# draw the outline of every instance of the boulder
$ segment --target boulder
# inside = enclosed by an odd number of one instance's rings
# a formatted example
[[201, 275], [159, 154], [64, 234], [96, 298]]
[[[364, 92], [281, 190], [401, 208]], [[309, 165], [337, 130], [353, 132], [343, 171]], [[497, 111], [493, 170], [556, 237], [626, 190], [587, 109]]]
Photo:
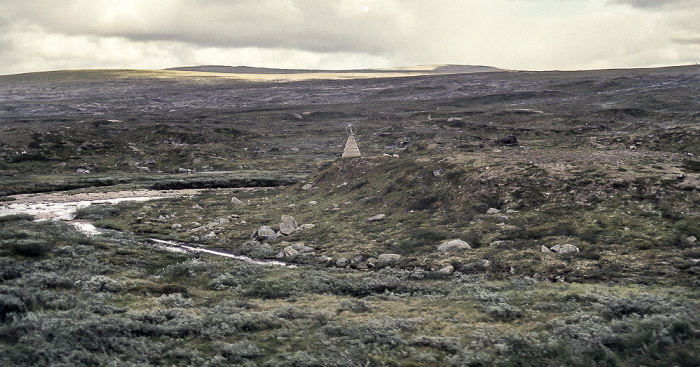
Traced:
[[205, 239], [213, 239], [217, 237], [216, 233], [212, 231], [210, 232], [204, 236], [202, 237]]
[[342, 257], [336, 260], [336, 266], [340, 267], [344, 267], [348, 265], [348, 261], [346, 258]]
[[308, 183], [302, 186], [302, 190], [309, 190], [313, 189], [314, 185], [312, 183]]
[[566, 244], [562, 245], [556, 245], [550, 248], [551, 250], [552, 251], [557, 253], [561, 255], [570, 254], [576, 253], [580, 251], [579, 248], [571, 244]]
[[232, 197], [231, 202], [233, 204], [237, 206], [239, 205], [243, 205], [244, 203], [243, 201], [235, 197]]
[[283, 215], [281, 219], [280, 228], [280, 232], [284, 235], [288, 235], [292, 233], [298, 229], [298, 224], [294, 218], [288, 215]]
[[288, 246], [283, 249], [284, 257], [292, 257], [300, 253], [299, 252], [298, 250], [297, 250], [292, 246]]
[[253, 233], [252, 237], [259, 241], [264, 241], [273, 240], [278, 237], [278, 234], [268, 226], [261, 226]]
[[402, 257], [401, 255], [397, 254], [380, 254], [376, 259], [380, 262], [394, 262], [399, 261]]
[[471, 249], [470, 245], [466, 242], [458, 239], [452, 239], [454, 240], [449, 240], [442, 243], [438, 246], [438, 251], [445, 252], [457, 252], [469, 249]]
[[380, 221], [384, 220], [386, 218], [386, 214], [378, 214], [376, 215], [375, 215], [366, 219], [367, 222], [371, 222]]
[[437, 271], [438, 274], [447, 275], [451, 275], [454, 271], [455, 270], [453, 266], [452, 265], [448, 265], [442, 268]]
[[171, 229], [176, 230], [182, 228], [182, 225], [178, 223], [176, 223], [171, 226]]
[[544, 253], [552, 253], [552, 251], [548, 248], [546, 246], [542, 245], [541, 248], [541, 252]]
[[513, 145], [518, 144], [518, 142], [517, 137], [513, 135], [509, 135], [509, 136], [504, 137], [499, 140], [500, 143], [506, 145]]
[[495, 208], [489, 208], [486, 212], [486, 214], [491, 215], [495, 215], [500, 213], [500, 210]]

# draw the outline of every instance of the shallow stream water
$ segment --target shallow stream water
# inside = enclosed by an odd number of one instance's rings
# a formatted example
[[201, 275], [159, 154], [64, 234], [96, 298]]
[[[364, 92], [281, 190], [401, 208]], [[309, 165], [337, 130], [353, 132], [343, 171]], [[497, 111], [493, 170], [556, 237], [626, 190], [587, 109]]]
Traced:
[[[99, 235], [102, 231], [89, 222], [74, 220], [76, 211], [80, 208], [86, 207], [93, 204], [115, 204], [127, 201], [143, 201], [156, 200], [166, 198], [166, 196], [135, 196], [133, 197], [122, 197], [107, 199], [88, 200], [61, 202], [54, 202], [47, 200], [37, 202], [5, 203], [0, 206], [0, 216], [23, 214], [29, 214], [34, 216], [38, 220], [60, 220], [67, 221], [79, 230], [88, 235]], [[257, 260], [246, 256], [233, 254], [222, 251], [208, 249], [196, 246], [198, 244], [187, 244], [170, 241], [166, 241], [155, 239], [150, 240], [158, 245], [158, 247], [175, 252], [202, 253], [218, 256], [237, 259], [246, 262], [261, 265], [267, 265], [293, 267], [295, 266], [280, 261], [268, 260]]]

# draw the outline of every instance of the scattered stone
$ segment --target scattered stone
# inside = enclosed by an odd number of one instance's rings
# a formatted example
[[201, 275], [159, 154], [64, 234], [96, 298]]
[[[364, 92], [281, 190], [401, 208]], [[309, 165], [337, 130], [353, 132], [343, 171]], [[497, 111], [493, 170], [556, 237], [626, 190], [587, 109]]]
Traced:
[[694, 236], [689, 236], [691, 237], [687, 237], [686, 240], [688, 243], [693, 244], [696, 242], [697, 242], [697, 238]]
[[236, 197], [232, 197], [231, 202], [233, 204], [237, 206], [239, 205], [243, 205], [244, 203], [244, 202]]
[[308, 223], [306, 224], [302, 224], [299, 228], [299, 230], [306, 230], [314, 228], [316, 226], [313, 224]]
[[401, 260], [402, 256], [398, 254], [380, 254], [377, 259], [380, 262], [395, 262]]
[[510, 135], [500, 139], [500, 143], [502, 144], [509, 145], [513, 145], [518, 144], [518, 141], [515, 135]]
[[284, 235], [288, 235], [294, 232], [295, 231], [299, 228], [298, 224], [294, 218], [288, 215], [283, 215], [281, 219], [281, 222], [279, 228], [280, 228], [280, 232]]
[[552, 251], [548, 248], [546, 246], [542, 245], [541, 248], [541, 252], [544, 253], [552, 253]]
[[160, 215], [157, 220], [157, 221], [161, 222], [165, 222], [167, 219], [167, 217], [162, 215]]
[[557, 253], [561, 255], [576, 253], [580, 251], [579, 248], [571, 244], [565, 244], [563, 245], [556, 245], [550, 248], [551, 250], [552, 251]]
[[491, 266], [492, 264], [493, 263], [489, 260], [484, 259], [480, 261], [482, 262], [481, 263], [483, 267], [487, 267], [487, 268]]
[[192, 209], [196, 209], [199, 210], [203, 209], [200, 205], [196, 204], [195, 203], [192, 207]]
[[348, 265], [348, 260], [346, 258], [342, 257], [336, 260], [336, 266], [340, 267], [344, 267]]
[[444, 169], [439, 167], [435, 169], [434, 169], [432, 173], [435, 178], [443, 176], [444, 172]]
[[176, 223], [172, 225], [171, 228], [172, 229], [174, 230], [182, 228], [182, 225], [178, 223]]
[[454, 270], [454, 266], [450, 265], [448, 265], [442, 268], [437, 271], [438, 274], [446, 275], [450, 275], [453, 274]]
[[375, 215], [366, 219], [367, 222], [372, 222], [381, 221], [385, 219], [386, 218], [386, 214], [378, 214], [376, 215]]
[[491, 215], [495, 215], [500, 213], [500, 210], [495, 208], [489, 208], [486, 212], [486, 214]]
[[306, 205], [311, 206], [313, 206], [318, 204], [318, 202], [316, 201], [311, 201]]
[[264, 241], [273, 240], [278, 237], [278, 234], [268, 226], [261, 226], [253, 233], [252, 237], [259, 241]]
[[500, 248], [505, 248], [509, 246], [512, 242], [513, 241], [497, 240], [492, 242], [488, 245], [491, 247]]
[[183, 167], [179, 168], [177, 172], [180, 173], [191, 173], [192, 171], [191, 169], [181, 168]]
[[302, 190], [309, 190], [313, 189], [313, 185], [314, 186], [312, 183], [308, 183], [302, 186]]
[[145, 167], [141, 166], [137, 168], [141, 171], [145, 171], [144, 172], [150, 171], [150, 168], [149, 167]]
[[78, 168], [76, 171], [76, 173], [81, 174], [89, 174], [90, 172], [90, 170], [82, 168]]
[[317, 258], [319, 262], [324, 263], [328, 263], [332, 262], [332, 258], [326, 255], [322, 255]]
[[284, 257], [292, 257], [300, 253], [299, 252], [299, 251], [292, 246], [288, 246], [283, 249]]
[[212, 231], [207, 234], [208, 235], [203, 236], [204, 239], [213, 239], [217, 237], [216, 233]]
[[466, 242], [458, 239], [452, 239], [454, 240], [449, 240], [442, 243], [438, 246], [438, 251], [447, 252], [457, 252], [469, 249], [471, 249], [470, 245]]

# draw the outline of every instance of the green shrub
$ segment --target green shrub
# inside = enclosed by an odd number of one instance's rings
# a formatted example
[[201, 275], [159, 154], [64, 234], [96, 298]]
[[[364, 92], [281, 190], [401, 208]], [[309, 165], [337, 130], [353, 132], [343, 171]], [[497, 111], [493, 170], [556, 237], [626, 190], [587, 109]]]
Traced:
[[508, 321], [511, 321], [522, 317], [523, 315], [522, 311], [520, 308], [510, 305], [506, 303], [499, 303], [497, 304], [488, 305], [484, 307], [484, 312], [497, 319]]
[[159, 297], [156, 301], [160, 304], [167, 307], [174, 308], [189, 308], [193, 307], [194, 303], [191, 299], [184, 298], [181, 293], [174, 293], [172, 294], [164, 294]]
[[108, 204], [94, 204], [79, 208], [75, 211], [75, 218], [79, 219], [83, 219], [95, 221], [98, 220], [107, 219], [118, 215], [121, 211], [119, 207], [114, 205]]
[[9, 245], [13, 253], [18, 255], [30, 257], [37, 257], [45, 255], [49, 253], [53, 249], [53, 245], [42, 239], [26, 238], [28, 239], [20, 239], [15, 241], [11, 241]]
[[12, 319], [14, 314], [22, 314], [27, 312], [27, 308], [25, 304], [22, 300], [15, 296], [10, 294], [0, 294], [0, 322], [5, 322]]
[[0, 223], [6, 223], [24, 221], [32, 221], [36, 218], [32, 215], [28, 214], [12, 214], [10, 215], [0, 216]]
[[337, 313], [341, 313], [345, 311], [349, 311], [357, 313], [363, 313], [372, 311], [372, 307], [370, 302], [360, 299], [351, 299], [345, 300], [340, 301], [336, 311]]

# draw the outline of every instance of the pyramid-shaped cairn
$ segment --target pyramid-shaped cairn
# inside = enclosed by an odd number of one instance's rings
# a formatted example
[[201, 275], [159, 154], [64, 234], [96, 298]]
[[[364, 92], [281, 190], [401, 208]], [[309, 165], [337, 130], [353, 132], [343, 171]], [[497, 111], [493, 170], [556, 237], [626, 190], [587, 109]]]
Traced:
[[347, 140], [342, 156], [342, 157], [346, 158], [347, 157], [360, 157], [361, 155], [355, 139], [353, 135], [350, 135]]

